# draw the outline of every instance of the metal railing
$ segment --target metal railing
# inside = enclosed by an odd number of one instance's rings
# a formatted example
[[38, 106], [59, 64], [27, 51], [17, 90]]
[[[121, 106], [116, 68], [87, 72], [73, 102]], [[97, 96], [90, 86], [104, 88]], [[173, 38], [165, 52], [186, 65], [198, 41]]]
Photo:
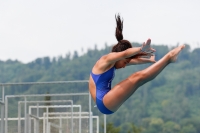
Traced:
[[[7, 95], [5, 94], [5, 90], [7, 86], [30, 85], [45, 85], [50, 84], [48, 85], [57, 84], [63, 84], [80, 83], [88, 83], [88, 80], [77, 80], [73, 81], [61, 81], [43, 82], [31, 82], [13, 83], [0, 83], [1, 89], [2, 89], [1, 91], [2, 95], [0, 99], [1, 114], [1, 118], [0, 133], [8, 133], [8, 99], [13, 98], [24, 98], [24, 101], [19, 101], [24, 103], [24, 105], [25, 121], [26, 121], [28, 117], [27, 107], [27, 103], [31, 101], [27, 101], [27, 98], [30, 97], [36, 97], [53, 96], [64, 96], [69, 95], [67, 96], [81, 95], [79, 96], [83, 95], [88, 96], [89, 101], [88, 102], [89, 107], [89, 112], [92, 112], [91, 101], [91, 96], [89, 92], [85, 93], [76, 93], [58, 94], [40, 94], [22, 95]], [[89, 113], [89, 129], [88, 129], [90, 133], [92, 133], [92, 113]], [[106, 117], [104, 114], [104, 127], [106, 127]], [[29, 130], [27, 129], [28, 125], [26, 125], [27, 122], [23, 123], [25, 124], [25, 132]], [[32, 117], [31, 115], [30, 117]], [[105, 133], [105, 129], [104, 132]]]

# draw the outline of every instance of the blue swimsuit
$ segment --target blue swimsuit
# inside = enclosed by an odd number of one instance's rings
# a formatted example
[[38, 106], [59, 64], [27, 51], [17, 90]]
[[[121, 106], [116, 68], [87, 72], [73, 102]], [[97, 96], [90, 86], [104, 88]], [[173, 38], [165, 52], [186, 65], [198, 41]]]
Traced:
[[112, 114], [113, 112], [106, 108], [103, 102], [103, 98], [111, 89], [111, 83], [114, 77], [115, 68], [113, 67], [111, 68], [107, 71], [101, 74], [93, 74], [91, 71], [91, 75], [95, 83], [96, 87], [96, 103], [99, 110], [104, 114]]

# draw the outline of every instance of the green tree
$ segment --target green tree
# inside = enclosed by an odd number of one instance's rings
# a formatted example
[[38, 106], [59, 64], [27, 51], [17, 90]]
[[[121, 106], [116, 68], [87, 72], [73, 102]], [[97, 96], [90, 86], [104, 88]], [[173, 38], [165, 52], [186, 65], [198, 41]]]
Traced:
[[164, 123], [163, 128], [163, 133], [176, 133], [180, 132], [180, 125], [179, 125], [176, 123], [171, 121], [167, 121], [169, 122]]
[[[106, 133], [120, 133], [120, 127], [116, 127], [112, 124], [114, 123], [107, 123], [106, 126]], [[104, 128], [104, 126], [102, 125], [103, 130]], [[102, 133], [103, 133], [103, 132], [102, 131]]]
[[183, 127], [181, 131], [181, 133], [197, 133], [197, 131], [193, 125], [191, 124], [188, 125]]
[[131, 130], [128, 131], [128, 133], [141, 133], [142, 132], [142, 128], [140, 127], [135, 126], [132, 122], [131, 126]]

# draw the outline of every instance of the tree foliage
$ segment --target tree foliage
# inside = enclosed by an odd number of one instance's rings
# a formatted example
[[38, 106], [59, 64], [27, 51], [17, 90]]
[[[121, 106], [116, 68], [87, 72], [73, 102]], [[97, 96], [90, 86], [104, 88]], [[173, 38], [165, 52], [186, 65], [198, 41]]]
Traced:
[[[118, 111], [111, 115], [107, 116], [108, 123], [112, 123], [108, 126], [112, 132], [125, 132], [164, 133], [184, 133], [182, 132], [200, 133], [199, 125], [200, 125], [200, 83], [200, 48], [198, 48], [191, 50], [189, 45], [186, 45], [186, 47], [180, 54], [177, 62], [169, 65], [153, 80], [140, 87], [119, 109]], [[96, 45], [94, 49], [88, 49], [86, 53], [80, 56], [76, 50], [72, 56], [69, 51], [64, 58], [61, 56], [52, 58], [48, 57], [38, 58], [31, 62], [26, 64], [16, 61], [9, 60], [5, 61], [0, 61], [0, 83], [15, 82], [30, 82], [53, 81], [84, 80], [88, 80], [90, 71], [95, 63], [101, 56], [110, 52], [111, 48], [105, 43], [105, 48], [100, 50], [97, 49]], [[12, 87], [6, 90], [6, 94], [37, 93], [46, 93], [48, 92], [53, 93], [58, 92], [63, 93], [67, 92], [67, 88], [74, 88], [73, 92], [83, 91], [83, 87], [88, 92], [88, 85], [69, 85], [55, 90], [53, 87], [46, 87], [45, 89], [37, 90], [33, 86], [19, 87], [18, 88]], [[117, 70], [113, 85], [116, 84], [130, 75], [130, 74], [146, 68], [152, 64], [146, 64], [144, 65], [140, 65], [130, 66], [125, 69]], [[164, 45], [156, 45], [152, 47], [156, 48], [156, 60], [158, 60], [164, 56], [171, 48]], [[141, 44], [137, 43], [133, 43], [133, 46], [140, 46]], [[84, 102], [83, 98], [82, 100], [77, 100], [77, 102]], [[120, 127], [121, 130], [118, 128], [111, 130], [114, 127]], [[136, 130], [138, 126], [142, 127], [140, 132], [140, 128]], [[94, 110], [94, 114], [98, 112], [98, 110]], [[134, 126], [130, 124], [134, 122]]]

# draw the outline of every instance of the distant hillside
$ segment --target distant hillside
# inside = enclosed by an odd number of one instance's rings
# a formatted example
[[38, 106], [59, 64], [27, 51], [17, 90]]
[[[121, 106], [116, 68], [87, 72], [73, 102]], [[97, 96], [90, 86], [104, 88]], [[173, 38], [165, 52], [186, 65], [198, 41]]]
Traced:
[[[185, 49], [180, 53], [177, 63], [170, 64], [164, 71], [153, 80], [138, 89], [120, 108], [116, 113], [107, 117], [107, 121], [114, 123], [115, 126], [120, 126], [122, 130], [120, 131], [124, 131], [130, 128], [127, 123], [134, 123], [139, 126], [141, 126], [146, 130], [142, 131], [146, 133], [164, 132], [165, 129], [172, 133], [182, 132], [184, 130], [195, 131], [192, 133], [200, 133], [200, 91], [200, 48], [195, 49], [191, 52], [188, 44]], [[50, 59], [49, 57], [38, 58], [30, 63], [24, 64], [18, 61], [14, 61], [10, 60], [6, 61], [0, 61], [0, 83], [15, 82], [28, 82], [51, 81], [83, 80], [87, 80], [92, 67], [94, 64], [101, 56], [110, 52], [111, 48], [108, 46], [101, 50], [95, 49], [88, 49], [87, 53], [81, 56], [75, 51], [72, 58], [70, 53], [65, 56], [67, 57], [62, 57]], [[147, 67], [152, 64], [146, 64], [144, 65], [130, 66], [124, 69], [117, 70], [113, 85], [124, 79], [132, 73]], [[50, 88], [41, 90], [35, 90], [30, 85], [29, 89], [21, 87], [20, 90], [11, 89], [6, 90], [6, 94], [34, 93], [59, 92], [63, 91], [63, 89], [54, 90]], [[153, 46], [156, 50], [156, 59], [158, 60], [169, 51], [169, 47], [162, 45]], [[87, 88], [87, 86], [80, 86], [76, 89]], [[133, 46], [138, 46], [141, 44], [133, 43]]]

